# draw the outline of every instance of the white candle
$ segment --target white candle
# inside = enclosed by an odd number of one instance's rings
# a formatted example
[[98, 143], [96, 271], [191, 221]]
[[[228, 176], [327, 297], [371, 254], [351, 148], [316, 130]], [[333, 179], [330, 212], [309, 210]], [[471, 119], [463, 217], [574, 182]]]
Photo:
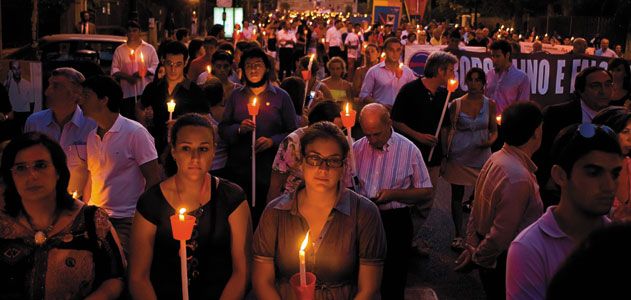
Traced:
[[306, 281], [306, 272], [305, 253], [305, 249], [308, 243], [308, 241], [309, 231], [308, 231], [301, 245], [299, 253], [300, 267], [300, 285], [303, 287], [307, 286]]
[[172, 119], [172, 115], [175, 109], [176, 104], [174, 100], [175, 99], [171, 99], [167, 104], [167, 109], [169, 113], [169, 121], [173, 120]]

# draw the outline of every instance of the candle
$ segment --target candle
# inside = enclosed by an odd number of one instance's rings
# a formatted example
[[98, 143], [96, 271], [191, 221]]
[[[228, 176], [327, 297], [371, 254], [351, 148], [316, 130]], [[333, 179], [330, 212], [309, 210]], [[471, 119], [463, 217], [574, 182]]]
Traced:
[[340, 116], [342, 120], [343, 126], [349, 129], [353, 127], [355, 123], [356, 113], [356, 111], [352, 109], [351, 105], [348, 101], [345, 105], [345, 107], [344, 111], [340, 113]]
[[185, 221], [185, 216], [186, 210], [185, 208], [181, 208], [179, 209], [179, 213], [178, 215], [179, 221]]
[[502, 117], [501, 115], [497, 115], [496, 117], [496, 121], [498, 125], [501, 125]]
[[76, 190], [72, 192], [72, 198], [76, 200], [78, 200], [78, 194]]
[[258, 115], [260, 104], [257, 99], [257, 97], [254, 97], [251, 103], [248, 103], [247, 107], [248, 109], [249, 115], [254, 117], [257, 115]]
[[254, 127], [252, 131], [251, 152], [252, 157], [251, 161], [252, 175], [251, 173], [252, 181], [252, 207], [255, 207], [256, 203], [256, 117], [258, 114], [260, 105], [257, 100], [257, 97], [254, 97], [251, 103], [247, 103], [247, 107], [249, 114], [252, 118], [253, 124], [254, 122]]
[[206, 68], [208, 75], [211, 76], [212, 74], [212, 69], [211, 65], [207, 65]]
[[135, 51], [136, 50], [132, 49], [130, 51], [130, 59], [133, 63], [135, 60]]
[[309, 231], [308, 231], [303, 241], [302, 242], [299, 252], [300, 270], [300, 286], [304, 287], [307, 285], [306, 282], [306, 270], [305, 253], [305, 249], [308, 243], [308, 241]]
[[324, 45], [325, 42], [325, 38], [322, 38], [321, 41]]
[[447, 88], [448, 88], [449, 93], [451, 93], [455, 91], [458, 87], [458, 80], [454, 79], [449, 79]]
[[146, 75], [147, 69], [145, 63], [144, 56], [142, 52], [140, 52], [140, 64], [138, 68], [138, 72], [141, 78], [144, 78]]
[[167, 109], [169, 113], [169, 121], [173, 120], [172, 119], [172, 115], [175, 109], [176, 104], [174, 100], [175, 99], [171, 99], [167, 104]]
[[180, 258], [182, 291], [182, 299], [188, 300], [188, 280], [186, 243], [191, 237], [193, 228], [194, 228], [196, 220], [194, 216], [186, 215], [186, 208], [179, 208], [177, 215], [170, 216], [170, 221], [172, 229], [173, 238], [179, 241], [180, 246], [179, 253]]
[[315, 55], [315, 53], [311, 54], [308, 66], [308, 71], [311, 71], [312, 66]]

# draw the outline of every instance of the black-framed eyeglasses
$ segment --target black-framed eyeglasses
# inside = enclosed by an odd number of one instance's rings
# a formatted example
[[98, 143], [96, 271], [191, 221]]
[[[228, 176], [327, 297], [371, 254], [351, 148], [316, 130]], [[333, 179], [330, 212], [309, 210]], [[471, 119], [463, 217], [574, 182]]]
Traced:
[[597, 130], [601, 130], [607, 134], [609, 135], [616, 136], [615, 132], [609, 127], [605, 125], [596, 125], [589, 123], [583, 123], [578, 126], [577, 131], [581, 136], [587, 139], [593, 138], [596, 134]]
[[316, 167], [320, 167], [321, 166], [323, 162], [325, 162], [327, 167], [332, 168], [338, 168], [342, 167], [344, 163], [344, 159], [335, 157], [331, 158], [324, 158], [318, 155], [308, 155], [306, 156], [305, 157], [305, 161], [308, 165]]
[[43, 172], [49, 168], [52, 164], [51, 162], [44, 160], [38, 160], [34, 162], [29, 164], [30, 163], [20, 163], [16, 164], [10, 169], [14, 175], [20, 176], [24, 176], [28, 174], [30, 169], [32, 169], [36, 172], [39, 173]]

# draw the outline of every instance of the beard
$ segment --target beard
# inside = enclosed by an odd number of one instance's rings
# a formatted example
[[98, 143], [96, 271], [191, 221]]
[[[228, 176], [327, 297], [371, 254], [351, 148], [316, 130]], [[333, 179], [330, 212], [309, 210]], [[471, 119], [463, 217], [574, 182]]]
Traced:
[[262, 86], [266, 84], [268, 81], [269, 77], [269, 73], [266, 71], [263, 76], [261, 80], [257, 82], [253, 82], [248, 79], [246, 74], [244, 77], [246, 84], [246, 86], [251, 87], [257, 88]]

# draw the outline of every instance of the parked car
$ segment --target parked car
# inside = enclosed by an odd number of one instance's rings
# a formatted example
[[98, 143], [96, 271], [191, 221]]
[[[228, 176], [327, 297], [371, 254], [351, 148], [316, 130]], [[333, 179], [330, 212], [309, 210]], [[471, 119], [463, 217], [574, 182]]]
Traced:
[[107, 74], [110, 72], [114, 51], [120, 45], [126, 42], [126, 36], [104, 35], [68, 34], [56, 34], [42, 37], [35, 48], [30, 45], [26, 45], [18, 50], [7, 55], [3, 58], [21, 60], [42, 61], [44, 78], [55, 68], [64, 66], [73, 67], [83, 72], [85, 70], [87, 74], [83, 74], [89, 77], [95, 71], [94, 64], [98, 65], [103, 73]]

